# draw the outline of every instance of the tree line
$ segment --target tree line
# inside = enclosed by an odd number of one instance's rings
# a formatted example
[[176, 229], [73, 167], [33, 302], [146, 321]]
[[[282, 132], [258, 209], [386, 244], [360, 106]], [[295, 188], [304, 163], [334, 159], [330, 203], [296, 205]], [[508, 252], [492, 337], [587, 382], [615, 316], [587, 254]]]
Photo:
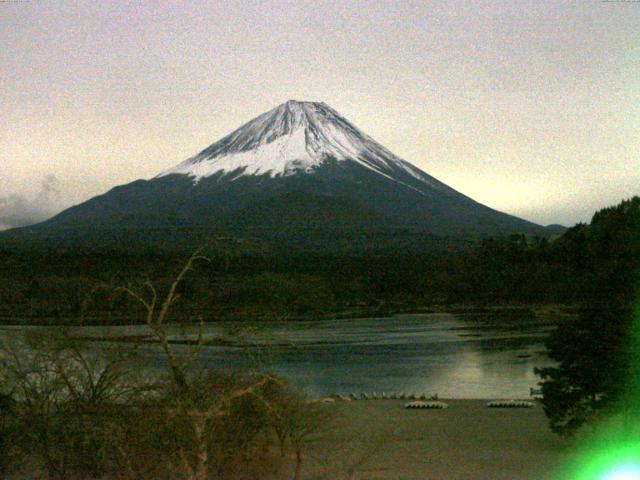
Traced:
[[582, 432], [585, 426], [597, 426], [605, 419], [624, 423], [623, 438], [617, 440], [636, 441], [640, 433], [640, 311], [637, 307], [640, 301], [640, 198], [635, 197], [616, 206], [601, 210], [595, 214], [590, 225], [579, 225], [570, 230], [557, 242], [559, 251], [563, 253], [577, 276], [575, 288], [580, 289], [586, 294], [580, 305], [579, 313], [573, 320], [564, 323], [550, 335], [547, 344], [550, 358], [556, 361], [556, 365], [536, 370], [542, 381], [543, 406], [552, 430], [560, 435], [573, 436]]
[[[479, 306], [502, 304], [579, 304], [596, 302], [614, 298], [626, 303], [633, 295], [633, 277], [638, 258], [637, 212], [639, 199], [635, 197], [616, 206], [597, 211], [589, 224], [577, 224], [555, 239], [536, 238], [514, 235], [478, 240], [464, 245], [444, 242], [436, 246], [431, 242], [406, 246], [401, 249], [375, 248], [347, 253], [290, 250], [283, 253], [282, 248], [256, 247], [250, 240], [220, 241], [217, 254], [211, 263], [200, 265], [183, 286], [182, 300], [176, 308], [178, 315], [204, 316], [205, 320], [287, 318], [314, 318], [343, 311], [364, 311], [375, 314], [422, 307], [439, 307], [458, 304]], [[159, 286], [167, 286], [175, 272], [171, 270], [185, 259], [184, 252], [167, 250], [132, 252], [123, 247], [119, 250], [0, 250], [0, 319], [8, 320], [20, 318], [33, 323], [64, 323], [80, 315], [97, 284], [117, 285], [130, 278], [153, 279]], [[128, 321], [126, 306], [103, 299], [101, 308], [93, 308], [96, 323]]]

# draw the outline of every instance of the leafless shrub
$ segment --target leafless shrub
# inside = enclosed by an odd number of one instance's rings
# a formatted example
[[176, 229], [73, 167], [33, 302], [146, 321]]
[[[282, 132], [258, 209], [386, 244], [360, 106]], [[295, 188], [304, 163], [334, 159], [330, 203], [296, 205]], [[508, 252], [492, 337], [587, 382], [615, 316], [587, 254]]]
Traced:
[[103, 351], [101, 356], [91, 352], [63, 332], [28, 331], [24, 334], [3, 337], [0, 352], [0, 361], [6, 385], [16, 403], [11, 412], [16, 431], [13, 439], [17, 448], [37, 466], [47, 478], [97, 478], [103, 474], [111, 456], [111, 432], [122, 420], [122, 413], [127, 405], [148, 389], [132, 378], [129, 354], [108, 355]]

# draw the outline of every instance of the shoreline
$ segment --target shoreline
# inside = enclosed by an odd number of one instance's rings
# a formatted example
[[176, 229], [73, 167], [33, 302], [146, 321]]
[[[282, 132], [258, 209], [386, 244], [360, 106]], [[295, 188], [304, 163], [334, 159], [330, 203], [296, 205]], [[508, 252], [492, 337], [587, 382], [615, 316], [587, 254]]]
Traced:
[[[288, 323], [366, 318], [384, 318], [402, 315], [447, 313], [457, 315], [473, 315], [512, 314], [525, 313], [532, 317], [542, 318], [546, 316], [565, 317], [574, 317], [578, 305], [572, 304], [542, 303], [490, 305], [469, 303], [465, 304], [436, 305], [396, 307], [385, 308], [377, 307], [368, 307], [338, 310], [325, 313], [294, 317], [289, 317], [275, 320], [268, 318], [243, 319], [232, 316], [224, 316], [220, 319], [206, 320], [204, 324], [253, 323], [267, 324], [272, 323]], [[6, 316], [0, 316], [0, 326], [44, 327], [49, 326], [55, 327], [70, 326], [113, 326], [144, 325], [143, 320], [135, 321], [125, 318], [117, 318], [110, 322], [102, 321], [98, 318], [91, 318], [81, 324], [77, 317], [67, 317], [57, 318], [46, 316]], [[195, 321], [186, 323], [197, 325]]]

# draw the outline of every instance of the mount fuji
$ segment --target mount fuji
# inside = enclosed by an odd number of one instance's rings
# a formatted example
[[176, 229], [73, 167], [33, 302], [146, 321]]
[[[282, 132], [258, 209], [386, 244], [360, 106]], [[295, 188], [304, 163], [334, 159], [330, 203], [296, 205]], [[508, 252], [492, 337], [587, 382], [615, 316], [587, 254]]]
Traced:
[[71, 208], [40, 224], [4, 232], [12, 236], [48, 237], [63, 238], [103, 236], [117, 233], [117, 237], [187, 236], [194, 232], [214, 231], [281, 241], [305, 239], [309, 241], [330, 243], [337, 238], [393, 238], [405, 235], [471, 236], [475, 237], [515, 233], [547, 235], [544, 227], [492, 209], [469, 198], [395, 155], [361, 131], [326, 104], [291, 100], [257, 117], [194, 156], [148, 180], [139, 180], [118, 187]]

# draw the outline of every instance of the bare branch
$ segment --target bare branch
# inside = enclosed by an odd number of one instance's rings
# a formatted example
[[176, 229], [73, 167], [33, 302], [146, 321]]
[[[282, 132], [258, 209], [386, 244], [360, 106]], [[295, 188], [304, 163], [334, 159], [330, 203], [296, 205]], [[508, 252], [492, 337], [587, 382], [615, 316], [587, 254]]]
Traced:
[[194, 347], [189, 356], [183, 364], [182, 369], [185, 370], [194, 362], [202, 348], [204, 344], [204, 322], [202, 316], [199, 316], [199, 327], [198, 336], [195, 347]]
[[119, 287], [115, 289], [116, 293], [121, 292], [125, 293], [137, 301], [142, 305], [143, 305], [149, 314], [153, 313], [153, 308], [151, 304], [146, 301], [137, 293], [129, 287]]
[[92, 287], [90, 291], [86, 294], [81, 304], [80, 313], [80, 324], [83, 325], [86, 319], [86, 312], [89, 306], [89, 304], [99, 290], [108, 290], [109, 286], [102, 282], [100, 282]]
[[151, 291], [152, 295], [152, 300], [150, 304], [152, 310], [155, 310], [156, 303], [157, 301], [157, 292], [154, 286], [151, 281], [148, 278], [147, 281], [143, 284]]
[[255, 382], [247, 387], [235, 391], [224, 398], [211, 408], [216, 411], [216, 416], [221, 416], [225, 415], [232, 401], [238, 398], [240, 398], [246, 395], [253, 395], [259, 398], [256, 393], [257, 390], [269, 383], [272, 382], [279, 384], [284, 384], [281, 380], [269, 374], [266, 374], [261, 376], [260, 380]]
[[206, 247], [203, 245], [194, 252], [188, 260], [171, 285], [169, 292], [163, 303], [160, 311], [156, 320], [157, 325], [162, 325], [168, 312], [169, 308], [177, 299], [176, 290], [186, 274], [192, 269], [194, 262], [201, 260], [209, 262], [210, 258], [201, 255], [202, 250]]

